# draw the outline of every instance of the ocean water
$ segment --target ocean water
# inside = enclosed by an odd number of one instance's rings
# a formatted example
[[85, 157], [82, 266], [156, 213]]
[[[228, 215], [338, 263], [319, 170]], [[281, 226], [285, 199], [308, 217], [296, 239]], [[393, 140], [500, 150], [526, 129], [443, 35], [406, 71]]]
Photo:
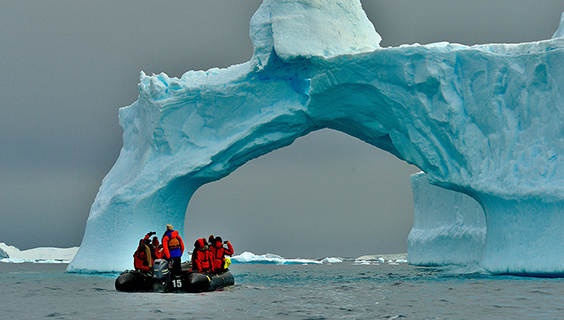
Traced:
[[402, 263], [357, 264], [352, 261], [345, 261], [341, 263], [314, 265], [237, 264], [230, 267], [237, 285], [218, 291], [198, 294], [160, 293], [125, 293], [116, 291], [113, 284], [118, 274], [102, 274], [86, 275], [65, 273], [66, 264], [12, 263], [0, 263], [0, 319], [560, 319], [564, 318], [564, 278], [542, 278], [490, 275], [475, 267], [417, 267]]

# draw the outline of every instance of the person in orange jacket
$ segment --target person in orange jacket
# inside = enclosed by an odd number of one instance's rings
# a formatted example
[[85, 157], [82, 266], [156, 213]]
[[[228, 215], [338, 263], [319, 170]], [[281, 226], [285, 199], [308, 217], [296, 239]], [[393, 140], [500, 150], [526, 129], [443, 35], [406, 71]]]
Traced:
[[181, 257], [183, 253], [184, 249], [184, 245], [183, 241], [178, 232], [174, 230], [172, 225], [167, 224], [167, 229], [163, 237], [162, 241], [164, 256], [167, 260], [172, 261], [172, 268], [171, 272], [176, 275], [181, 274]]
[[194, 244], [194, 248], [192, 256], [192, 271], [201, 272], [214, 271], [214, 267], [212, 261], [211, 253], [209, 249], [206, 244], [206, 240], [203, 238], [197, 240]]
[[215, 239], [213, 244], [210, 249], [212, 258], [212, 263], [215, 271], [218, 272], [224, 271], [225, 255], [233, 255], [234, 251], [232, 246], [230, 242], [226, 240], [225, 244], [229, 247], [225, 248], [223, 245], [222, 238], [218, 236]]

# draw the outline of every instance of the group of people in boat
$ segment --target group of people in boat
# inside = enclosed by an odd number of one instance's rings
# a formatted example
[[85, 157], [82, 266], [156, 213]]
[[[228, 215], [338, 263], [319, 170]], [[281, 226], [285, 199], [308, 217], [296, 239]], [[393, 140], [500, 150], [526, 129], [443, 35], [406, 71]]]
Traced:
[[[134, 255], [134, 266], [137, 271], [145, 273], [152, 273], [153, 262], [157, 259], [164, 259], [168, 260], [171, 267], [171, 273], [177, 275], [181, 273], [181, 258], [185, 248], [184, 243], [178, 232], [174, 230], [172, 225], [168, 224], [167, 225], [160, 244], [158, 237], [154, 236], [157, 232], [150, 232], [146, 234], [144, 238], [140, 240], [139, 245]], [[232, 245], [229, 241], [223, 242], [222, 237], [210, 235], [208, 239], [202, 238], [195, 241], [191, 259], [191, 267], [190, 271], [199, 272], [210, 272], [221, 273], [227, 269], [226, 256], [231, 256], [234, 252]]]

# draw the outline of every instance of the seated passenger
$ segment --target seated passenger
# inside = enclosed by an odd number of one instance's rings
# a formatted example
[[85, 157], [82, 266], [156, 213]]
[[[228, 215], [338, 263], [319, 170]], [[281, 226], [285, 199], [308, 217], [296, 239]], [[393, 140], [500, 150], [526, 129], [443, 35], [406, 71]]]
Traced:
[[213, 265], [211, 257], [211, 252], [207, 248], [205, 239], [197, 239], [194, 244], [194, 248], [192, 256], [192, 271], [203, 272], [214, 271]]
[[162, 259], [164, 259], [164, 253], [162, 245], [159, 242], [158, 238], [156, 237], [157, 236], [153, 237], [151, 245], [152, 247], [152, 256], [153, 260]]
[[225, 271], [224, 264], [225, 266], [225, 255], [233, 255], [234, 251], [232, 246], [229, 241], [225, 241], [228, 247], [226, 249], [223, 245], [222, 238], [218, 236], [215, 238], [214, 243], [210, 249], [212, 258], [212, 263], [214, 268], [216, 272], [220, 272]]
[[136, 251], [133, 256], [134, 258], [134, 267], [137, 271], [145, 273], [152, 273], [153, 261], [151, 255], [151, 251], [148, 245], [148, 239], [143, 239], [145, 240], [140, 240], [139, 245]]

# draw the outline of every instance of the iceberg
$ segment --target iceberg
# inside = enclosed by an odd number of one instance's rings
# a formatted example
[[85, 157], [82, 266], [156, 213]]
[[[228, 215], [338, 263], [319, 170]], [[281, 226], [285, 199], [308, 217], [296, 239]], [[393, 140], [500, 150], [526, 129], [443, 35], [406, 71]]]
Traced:
[[[403, 253], [397, 254], [386, 254], [368, 255], [364, 255], [356, 258], [354, 264], [366, 265], [374, 264], [376, 265], [382, 263], [390, 262], [397, 263], [407, 263], [407, 254]], [[426, 263], [421, 265], [427, 265]]]
[[[223, 69], [187, 72], [180, 78], [171, 78], [164, 74], [148, 76], [141, 72], [138, 101], [119, 110], [119, 121], [124, 130], [123, 147], [116, 163], [104, 179], [91, 209], [81, 247], [67, 270], [121, 271], [132, 265], [131, 258], [139, 237], [148, 231], [171, 222], [179, 231], [183, 229], [186, 208], [191, 197], [200, 186], [223, 178], [250, 160], [292, 143], [295, 139], [316, 130], [331, 128], [358, 138], [420, 168], [430, 184], [468, 195], [479, 203], [485, 215], [486, 237], [479, 260], [480, 265], [491, 272], [521, 274], [564, 274], [564, 256], [559, 253], [564, 244], [564, 68], [564, 41], [559, 30], [552, 39], [522, 44], [493, 44], [470, 46], [446, 43], [380, 48], [380, 37], [363, 11], [359, 0], [265, 0], [251, 19], [250, 33], [255, 53], [249, 62]], [[426, 261], [453, 261], [448, 250]], [[463, 240], [468, 229], [461, 225], [459, 239]]]
[[15, 263], [31, 262], [38, 263], [68, 263], [73, 259], [79, 248], [77, 247], [64, 248], [46, 247], [41, 247], [25, 250], [21, 250], [14, 246], [11, 246], [4, 243], [0, 243], [0, 262]]
[[326, 264], [342, 263], [343, 261], [343, 259], [335, 257], [327, 257], [323, 259], [322, 258], [321, 263]]
[[309, 259], [288, 259], [278, 255], [269, 253], [262, 255], [257, 255], [253, 253], [249, 252], [244, 252], [239, 255], [233, 256], [231, 259], [232, 264], [264, 264], [287, 265], [297, 265], [318, 264], [322, 264], [325, 260], [320, 261]]

